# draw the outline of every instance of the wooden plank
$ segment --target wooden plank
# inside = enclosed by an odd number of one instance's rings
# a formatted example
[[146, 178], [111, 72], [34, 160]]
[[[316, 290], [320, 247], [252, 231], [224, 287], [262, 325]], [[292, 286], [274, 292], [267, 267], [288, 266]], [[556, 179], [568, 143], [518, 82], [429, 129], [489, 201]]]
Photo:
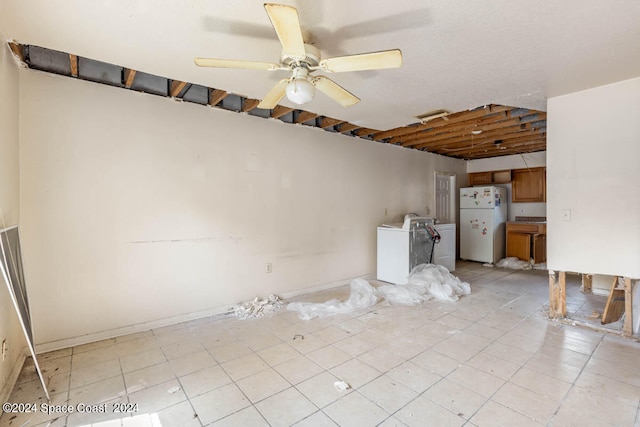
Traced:
[[78, 59], [77, 55], [69, 54], [69, 58], [71, 75], [73, 77], [78, 77]]
[[14, 42], [8, 42], [10, 49], [15, 56], [18, 57], [19, 60], [24, 63], [24, 56], [23, 52], [22, 45], [18, 44]]
[[566, 274], [564, 271], [556, 273], [555, 271], [549, 271], [549, 317], [553, 319], [562, 319], [566, 317]]
[[377, 130], [368, 128], [361, 128], [354, 132], [359, 137], [366, 137], [380, 131]]
[[260, 102], [260, 100], [254, 99], [245, 99], [242, 104], [242, 112], [248, 112], [256, 108], [257, 106]]
[[132, 69], [125, 68], [124, 71], [124, 84], [126, 88], [131, 88], [132, 85], [134, 81], [137, 71]]
[[271, 115], [271, 117], [276, 119], [281, 117], [285, 115], [294, 110], [294, 108], [286, 107], [279, 105], [278, 105], [272, 110]]
[[315, 118], [318, 117], [318, 114], [312, 112], [301, 110], [298, 114], [295, 121], [298, 124], [306, 122]]
[[590, 274], [582, 274], [582, 283], [581, 290], [584, 292], [588, 293], [592, 293], [592, 280], [593, 276]]
[[360, 126], [349, 123], [343, 123], [338, 126], [338, 132], [343, 133], [349, 132], [356, 129], [359, 129], [359, 127]]
[[169, 94], [172, 97], [178, 97], [180, 93], [185, 87], [188, 83], [189, 82], [185, 82], [176, 80], [172, 80], [170, 85], [170, 89]]
[[630, 336], [633, 334], [632, 326], [633, 324], [632, 294], [632, 289], [631, 278], [625, 276], [624, 281], [625, 305], [625, 318], [623, 328], [623, 335]]
[[228, 94], [227, 92], [219, 89], [210, 89], [209, 96], [209, 105], [214, 106], [216, 105], [224, 99]]
[[328, 117], [322, 117], [320, 121], [320, 125], [319, 127], [323, 128], [323, 129], [328, 127], [335, 126], [345, 122], [342, 120], [336, 119]]
[[618, 276], [614, 276], [613, 282], [607, 300], [601, 322], [603, 324], [610, 323], [619, 320], [625, 309], [625, 289], [618, 288]]

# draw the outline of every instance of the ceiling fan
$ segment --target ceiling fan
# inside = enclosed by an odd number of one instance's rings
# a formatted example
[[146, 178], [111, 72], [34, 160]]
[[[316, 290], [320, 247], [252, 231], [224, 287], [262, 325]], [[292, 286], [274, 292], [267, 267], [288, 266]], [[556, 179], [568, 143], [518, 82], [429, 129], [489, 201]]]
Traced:
[[291, 70], [291, 77], [281, 80], [272, 88], [258, 105], [258, 108], [273, 109], [285, 95], [291, 101], [297, 104], [305, 104], [313, 99], [316, 88], [343, 106], [348, 107], [357, 104], [360, 99], [327, 77], [313, 75], [314, 71], [321, 70], [328, 73], [393, 68], [402, 66], [402, 52], [398, 49], [321, 59], [320, 50], [305, 42], [296, 8], [290, 6], [266, 3], [264, 6], [283, 48], [279, 63], [207, 58], [195, 58], [195, 65], [206, 67], [267, 70]]

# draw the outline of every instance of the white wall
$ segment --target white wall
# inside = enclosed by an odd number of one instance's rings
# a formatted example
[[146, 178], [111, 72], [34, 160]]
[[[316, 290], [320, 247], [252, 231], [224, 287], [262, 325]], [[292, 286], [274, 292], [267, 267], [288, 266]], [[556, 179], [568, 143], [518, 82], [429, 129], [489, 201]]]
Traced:
[[[400, 221], [404, 212], [434, 210], [434, 170], [453, 171], [463, 177], [467, 169], [463, 161], [334, 134], [307, 127], [291, 125], [43, 73], [27, 70], [21, 72], [20, 124], [21, 138], [21, 197], [24, 249], [31, 290], [36, 343], [44, 344], [90, 334], [118, 332], [117, 328], [218, 308], [272, 293], [285, 294], [376, 272], [376, 226], [386, 221]], [[265, 263], [273, 263], [273, 273], [265, 273]]]
[[[547, 246], [548, 267], [553, 270], [628, 276], [634, 278], [640, 278], [640, 118], [640, 77], [608, 85], [549, 99], [547, 114], [548, 119], [547, 168], [548, 195], [547, 200], [548, 235]], [[563, 221], [562, 213], [564, 209], [571, 209], [571, 221]]]
[[[512, 155], [483, 159], [471, 160], [467, 162], [467, 173], [515, 169], [520, 169], [546, 166], [546, 152], [536, 152], [519, 155]], [[514, 221], [516, 216], [527, 216], [546, 217], [547, 203], [511, 203], [511, 184], [496, 184], [507, 189], [509, 204], [508, 220]]]
[[[0, 49], [0, 210], [4, 223], [0, 221], [0, 229], [18, 224], [19, 216], [19, 147], [18, 109], [19, 103], [19, 91], [18, 68], [1, 33], [0, 40], [2, 44]], [[5, 361], [0, 361], [0, 401], [5, 402], [24, 361], [24, 350], [26, 343], [6, 285], [0, 273], [0, 344], [5, 339], [7, 343], [8, 354]]]

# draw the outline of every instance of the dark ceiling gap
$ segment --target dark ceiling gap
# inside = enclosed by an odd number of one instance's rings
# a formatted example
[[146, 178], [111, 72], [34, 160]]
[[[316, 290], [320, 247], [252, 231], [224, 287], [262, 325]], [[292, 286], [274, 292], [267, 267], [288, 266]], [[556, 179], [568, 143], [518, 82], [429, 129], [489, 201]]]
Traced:
[[[450, 114], [445, 117], [382, 131], [363, 127], [337, 119], [316, 114], [312, 112], [278, 105], [272, 110], [257, 108], [258, 100], [192, 83], [175, 80], [75, 55], [36, 46], [9, 42], [9, 47], [18, 60], [29, 68], [93, 82], [193, 103], [200, 105], [214, 107], [258, 117], [277, 119], [286, 123], [319, 128], [328, 132], [337, 133], [370, 141], [399, 146], [465, 160], [542, 151], [546, 150], [546, 112], [492, 104], [465, 111]], [[470, 134], [476, 129], [485, 131], [478, 134]]]

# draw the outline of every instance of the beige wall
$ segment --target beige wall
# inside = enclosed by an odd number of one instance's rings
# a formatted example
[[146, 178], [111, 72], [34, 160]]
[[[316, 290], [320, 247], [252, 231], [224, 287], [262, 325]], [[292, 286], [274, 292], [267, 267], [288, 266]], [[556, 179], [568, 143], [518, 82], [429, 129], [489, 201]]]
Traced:
[[[546, 152], [537, 152], [520, 155], [512, 155], [483, 159], [473, 160], [467, 161], [467, 173], [490, 171], [513, 169], [520, 169], [546, 166]], [[508, 219], [514, 221], [516, 216], [529, 216], [546, 217], [547, 203], [509, 203]], [[511, 184], [499, 184], [507, 189], [509, 201], [511, 198]]]
[[[548, 265], [550, 269], [586, 273], [618, 275], [640, 278], [640, 157], [640, 77], [548, 100], [548, 144], [547, 169], [548, 191]], [[571, 221], [562, 220], [564, 209], [571, 210]]]
[[[19, 90], [18, 68], [2, 35], [0, 34], [0, 82], [0, 210], [5, 223], [0, 222], [0, 229], [18, 224], [19, 216], [19, 150], [18, 145], [19, 141], [18, 122]], [[5, 361], [0, 361], [0, 401], [5, 401], [22, 364], [26, 343], [4, 279], [0, 276], [0, 343], [6, 339], [8, 354]]]
[[[406, 212], [433, 210], [434, 170], [466, 173], [466, 164], [462, 161], [330, 133], [315, 129], [247, 116], [28, 70], [21, 72], [21, 198], [24, 248], [31, 289], [36, 342], [51, 347], [74, 338], [89, 340], [101, 333], [120, 333], [129, 326], [215, 309], [226, 309], [232, 304], [272, 293], [288, 294], [376, 272], [376, 226], [387, 221], [399, 221]], [[265, 273], [265, 264], [273, 263], [273, 273]]]

